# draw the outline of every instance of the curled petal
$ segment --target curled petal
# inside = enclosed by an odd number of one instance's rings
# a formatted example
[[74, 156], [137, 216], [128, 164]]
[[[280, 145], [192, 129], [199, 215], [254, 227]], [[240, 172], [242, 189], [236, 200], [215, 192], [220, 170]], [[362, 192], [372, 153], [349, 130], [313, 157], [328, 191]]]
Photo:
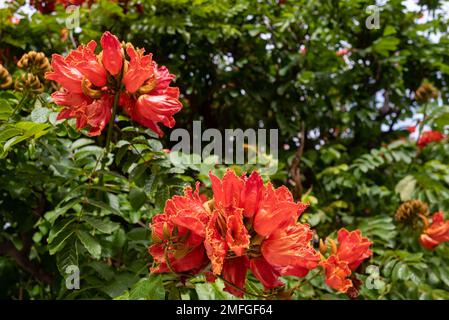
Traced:
[[53, 101], [58, 105], [62, 106], [73, 107], [85, 104], [85, 105], [90, 104], [92, 103], [92, 99], [88, 97], [81, 93], [77, 93], [65, 91], [66, 90], [60, 90], [62, 91], [57, 91], [52, 94], [51, 96]]
[[227, 226], [226, 239], [229, 249], [233, 251], [237, 256], [241, 256], [244, 254], [250, 243], [250, 237], [246, 228], [243, 223], [242, 209], [234, 209], [232, 213], [227, 216]]
[[263, 181], [261, 177], [257, 171], [254, 171], [245, 182], [244, 188], [243, 188], [240, 199], [241, 203], [240, 207], [244, 208], [243, 213], [245, 217], [251, 217], [255, 214], [259, 207], [259, 203], [261, 198], [264, 185], [263, 186]]
[[369, 248], [372, 244], [367, 237], [362, 237], [361, 230], [349, 231], [343, 228], [338, 231], [338, 237], [339, 245], [337, 253], [339, 259], [347, 262], [351, 270], [355, 270], [363, 261], [371, 256], [372, 252]]
[[110, 74], [114, 76], [120, 73], [123, 65], [123, 57], [122, 48], [120, 43], [117, 37], [109, 32], [105, 32], [101, 38], [101, 44], [103, 49], [102, 58], [102, 62], [104, 67]]
[[206, 250], [208, 256], [210, 260], [213, 273], [219, 275], [222, 271], [224, 260], [228, 250], [228, 246], [219, 229], [217, 223], [218, 214], [215, 210], [212, 215], [206, 228], [206, 235], [204, 243]]
[[129, 93], [133, 93], [137, 91], [144, 83], [144, 82], [154, 75], [154, 70], [152, 60], [152, 54], [144, 55], [145, 49], [135, 49], [131, 44], [127, 44], [126, 51], [130, 59], [129, 64], [123, 78], [123, 82], [126, 88]]
[[236, 176], [235, 172], [231, 170], [227, 170], [221, 180], [212, 174], [210, 174], [210, 178], [212, 183], [212, 189], [214, 194], [214, 198], [216, 206], [225, 208], [232, 207], [238, 207], [240, 203], [240, 199], [242, 191], [244, 186], [244, 182], [241, 178]]
[[281, 274], [262, 257], [258, 257], [250, 260], [250, 268], [255, 277], [261, 282], [266, 289], [270, 289], [284, 285], [284, 283], [278, 279]]
[[[225, 260], [222, 273], [223, 279], [232, 284], [232, 285], [225, 282], [225, 286], [224, 290], [238, 297], [243, 297], [243, 291], [246, 279], [246, 276], [249, 264], [248, 258], [245, 256], [241, 256], [243, 257], [239, 257]], [[236, 289], [238, 288], [243, 290]]]
[[106, 95], [102, 95], [101, 99], [96, 100], [91, 104], [86, 106], [86, 110], [87, 122], [91, 128], [88, 134], [90, 136], [95, 136], [100, 135], [102, 131], [111, 118], [112, 100], [111, 96]]
[[279, 229], [262, 242], [261, 251], [265, 259], [272, 265], [280, 267], [292, 266], [299, 267], [309, 270], [316, 268], [320, 259], [318, 253], [311, 247], [310, 242], [313, 234], [308, 225], [296, 224], [295, 226], [291, 226], [286, 229]]
[[71, 65], [75, 67], [92, 83], [99, 88], [107, 84], [107, 76], [106, 71], [103, 66], [98, 60], [94, 52], [97, 45], [95, 41], [91, 41], [86, 45], [81, 45], [75, 50], [71, 51], [71, 53], [67, 56], [66, 61]]
[[45, 79], [55, 81], [68, 91], [75, 93], [82, 93], [81, 82], [83, 78], [83, 74], [75, 67], [68, 64], [62, 56], [57, 54], [53, 54], [51, 64], [53, 71], [45, 73]]
[[266, 236], [277, 230], [281, 229], [294, 224], [299, 216], [305, 209], [308, 205], [293, 202], [291, 195], [287, 188], [282, 187], [275, 190], [271, 184], [268, 184], [265, 190], [257, 212], [254, 218], [254, 228], [259, 235]]
[[433, 215], [432, 220], [432, 224], [424, 230], [422, 235], [420, 237], [420, 243], [426, 248], [431, 249], [443, 242], [449, 241], [449, 220], [444, 220], [443, 212], [438, 212]]
[[321, 262], [321, 266], [325, 269], [326, 279], [325, 281], [327, 285], [339, 291], [344, 293], [348, 291], [353, 285], [352, 281], [348, 278], [351, 274], [351, 270], [346, 262], [339, 260], [337, 256], [333, 255], [326, 260]]
[[146, 94], [140, 96], [134, 106], [126, 107], [125, 108], [133, 120], [151, 129], [162, 137], [163, 133], [157, 124], [161, 123], [170, 128], [174, 126], [175, 122], [173, 115], [179, 111], [182, 107], [182, 105], [178, 99], [167, 95], [159, 96], [155, 96]]
[[[188, 250], [182, 257], [178, 258], [176, 256], [173, 252], [166, 253], [165, 244], [154, 244], [149, 249], [149, 253], [153, 256], [156, 266], [151, 268], [151, 272], [156, 273], [162, 273], [174, 271], [179, 273], [184, 272], [190, 272], [195, 274], [201, 270], [206, 264], [207, 260], [203, 246], [198, 246]], [[168, 257], [170, 266], [167, 265], [166, 257]]]

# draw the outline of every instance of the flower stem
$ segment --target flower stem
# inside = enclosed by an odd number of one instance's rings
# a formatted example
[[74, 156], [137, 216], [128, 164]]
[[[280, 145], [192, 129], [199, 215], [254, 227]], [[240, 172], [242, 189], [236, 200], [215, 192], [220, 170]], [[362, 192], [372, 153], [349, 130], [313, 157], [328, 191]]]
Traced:
[[424, 128], [425, 122], [427, 115], [427, 111], [428, 103], [426, 103], [423, 108], [423, 118], [420, 124], [419, 128], [417, 142], [416, 141], [417, 145], [420, 139]]
[[12, 119], [16, 114], [16, 113], [20, 112], [21, 108], [23, 104], [27, 98], [28, 96], [28, 92], [25, 92], [17, 105], [13, 111], [11, 115], [10, 115], [8, 120]]
[[[102, 172], [105, 168], [105, 166], [107, 161], [107, 157], [110, 151], [113, 129], [115, 118], [117, 111], [118, 103], [121, 90], [118, 90], [115, 95], [114, 97], [113, 108], [110, 120], [109, 121], [107, 134], [105, 147], [102, 161], [101, 170]], [[100, 178], [99, 183], [101, 187], [103, 184], [103, 174], [101, 171], [100, 176]]]

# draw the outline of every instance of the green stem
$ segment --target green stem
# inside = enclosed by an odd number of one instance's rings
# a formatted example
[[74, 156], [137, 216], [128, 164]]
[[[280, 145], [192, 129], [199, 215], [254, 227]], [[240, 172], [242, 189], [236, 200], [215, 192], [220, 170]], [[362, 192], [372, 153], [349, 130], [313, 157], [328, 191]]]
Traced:
[[[115, 118], [117, 111], [118, 103], [121, 90], [118, 90], [115, 95], [114, 97], [113, 108], [111, 117], [109, 121], [107, 135], [105, 149], [102, 161], [101, 170], [102, 172], [105, 168], [105, 166], [107, 161], [107, 157], [110, 151], [111, 142]], [[100, 179], [99, 183], [101, 187], [103, 184], [103, 173], [100, 173]]]
[[424, 128], [425, 122], [427, 115], [427, 108], [428, 104], [427, 102], [424, 106], [423, 113], [423, 119], [420, 124], [419, 127], [417, 142], [418, 143], [420, 138], [421, 138], [422, 133]]
[[16, 114], [18, 112], [20, 112], [22, 106], [28, 96], [28, 92], [25, 92], [22, 97], [18, 104], [13, 111], [13, 112], [10, 116], [8, 120], [12, 119]]

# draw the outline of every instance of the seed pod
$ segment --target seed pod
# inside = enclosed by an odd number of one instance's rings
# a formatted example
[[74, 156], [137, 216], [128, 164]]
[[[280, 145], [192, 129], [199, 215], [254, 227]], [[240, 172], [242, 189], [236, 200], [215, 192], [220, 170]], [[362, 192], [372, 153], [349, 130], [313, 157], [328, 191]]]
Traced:
[[11, 86], [12, 82], [12, 78], [7, 69], [3, 67], [4, 66], [0, 64], [0, 89], [6, 89]]
[[24, 91], [33, 94], [38, 94], [43, 92], [44, 88], [38, 77], [30, 73], [26, 73], [17, 78], [15, 82], [15, 90], [18, 91]]
[[24, 70], [35, 75], [44, 76], [45, 72], [50, 71], [51, 67], [48, 59], [43, 52], [30, 51], [22, 56], [20, 60], [18, 61], [17, 65], [19, 68]]
[[424, 83], [416, 90], [415, 95], [415, 100], [420, 103], [425, 103], [431, 100], [431, 99], [435, 99], [438, 97], [439, 93], [438, 89], [434, 87], [431, 83]]
[[420, 200], [409, 200], [400, 205], [395, 214], [395, 219], [396, 221], [413, 225], [416, 225], [420, 215], [425, 216], [429, 215], [429, 210], [428, 205]]

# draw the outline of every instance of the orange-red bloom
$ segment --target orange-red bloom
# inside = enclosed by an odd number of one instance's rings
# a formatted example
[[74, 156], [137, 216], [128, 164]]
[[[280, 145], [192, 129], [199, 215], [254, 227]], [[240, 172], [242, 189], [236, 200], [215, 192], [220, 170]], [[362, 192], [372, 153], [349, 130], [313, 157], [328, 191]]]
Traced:
[[430, 131], [426, 131], [422, 133], [417, 143], [418, 147], [422, 149], [430, 143], [434, 142], [438, 142], [442, 140], [446, 137], [443, 133], [439, 131], [432, 130]]
[[321, 264], [325, 270], [325, 274], [326, 278], [325, 282], [328, 286], [337, 290], [341, 292], [345, 292], [353, 286], [352, 281], [348, 278], [351, 274], [351, 270], [348, 265], [346, 261], [339, 260], [338, 256], [332, 255], [327, 259], [321, 262]]
[[429, 227], [425, 228], [423, 232], [420, 237], [420, 242], [426, 249], [431, 249], [443, 242], [449, 241], [449, 220], [444, 220], [444, 215], [441, 211], [434, 214], [432, 218], [432, 223]]
[[96, 55], [95, 50], [97, 45], [96, 41], [91, 41], [86, 45], [82, 45], [69, 53], [67, 57], [55, 54], [52, 59], [52, 65], [53, 71], [46, 74], [46, 79], [58, 82], [62, 86], [61, 90], [52, 95], [55, 103], [64, 107], [57, 119], [77, 118], [77, 129], [90, 128], [89, 135], [93, 136], [100, 134], [110, 119], [115, 95], [120, 95], [119, 103], [133, 120], [149, 128], [161, 136], [163, 134], [160, 128], [159, 123], [171, 128], [175, 123], [173, 115], [181, 109], [182, 105], [179, 100], [179, 89], [168, 85], [174, 78], [165, 67], [160, 67], [151, 59], [151, 55], [144, 55], [144, 49], [135, 49], [131, 44], [127, 44], [126, 51], [131, 61], [126, 60], [122, 46], [117, 37], [106, 31], [101, 38], [102, 51]]
[[373, 244], [367, 237], [363, 237], [360, 230], [355, 230], [350, 232], [344, 228], [343, 228], [338, 231], [338, 238], [339, 246], [337, 251], [337, 255], [339, 259], [347, 262], [350, 269], [355, 270], [363, 261], [371, 256], [373, 252], [368, 248]]
[[237, 177], [233, 171], [228, 170], [222, 179], [210, 174], [214, 196], [214, 206], [206, 232], [205, 246], [210, 260], [213, 272], [226, 278], [236, 286], [241, 288], [244, 283], [233, 283], [234, 277], [226, 275], [230, 271], [225, 267], [228, 260], [237, 257], [247, 257], [249, 261], [249, 267], [257, 279], [268, 289], [284, 285], [278, 278], [283, 275], [305, 276], [310, 270], [318, 266], [319, 255], [310, 245], [312, 234], [309, 226], [297, 223], [297, 219], [307, 206], [301, 203], [295, 203], [291, 194], [285, 186], [275, 189], [271, 183], [264, 185], [261, 176], [255, 171], [249, 176]]
[[361, 263], [372, 255], [373, 253], [369, 248], [372, 244], [367, 237], [363, 237], [360, 230], [350, 231], [343, 228], [338, 231], [338, 240], [339, 244], [338, 249], [334, 252], [325, 260], [319, 264], [325, 269], [326, 277], [326, 284], [335, 289], [341, 292], [347, 292], [347, 290], [353, 286], [352, 281], [348, 278], [354, 270], [356, 270]]
[[203, 244], [205, 233], [205, 229], [208, 219], [208, 214], [204, 208], [201, 199], [199, 198], [198, 185], [194, 193], [191, 188], [186, 188], [184, 196], [175, 196], [167, 202], [163, 213], [155, 216], [150, 226], [154, 243], [149, 249], [149, 252], [153, 257], [155, 265], [150, 270], [155, 273], [166, 272], [183, 272], [198, 273], [208, 262]]

